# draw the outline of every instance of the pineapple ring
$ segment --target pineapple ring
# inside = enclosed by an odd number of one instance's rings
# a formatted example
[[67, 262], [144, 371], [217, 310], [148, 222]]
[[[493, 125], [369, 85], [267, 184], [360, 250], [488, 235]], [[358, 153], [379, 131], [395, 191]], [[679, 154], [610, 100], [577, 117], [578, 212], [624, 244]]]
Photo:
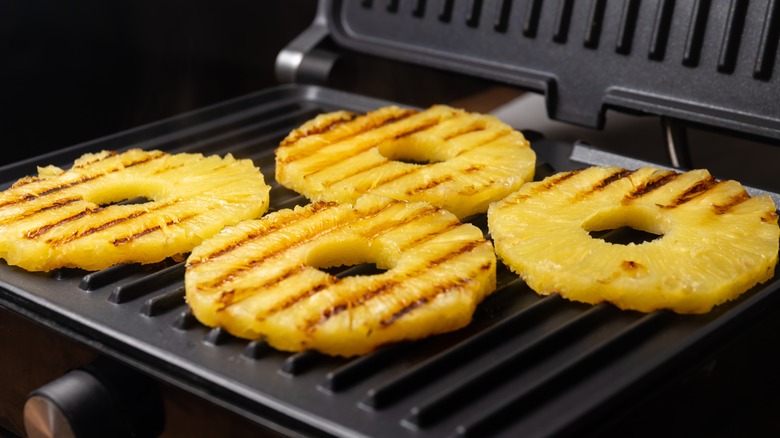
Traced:
[[365, 192], [400, 200], [425, 201], [450, 211], [460, 218], [486, 211], [490, 202], [499, 200], [533, 178], [536, 157], [524, 135], [492, 116], [470, 113], [438, 104], [424, 111], [387, 107], [361, 115], [341, 111], [320, 115], [290, 133], [281, 143], [276, 152], [276, 180], [282, 185], [304, 195], [310, 200], [351, 203]]
[[[593, 167], [582, 170], [557, 174], [538, 182], [526, 184], [519, 191], [492, 205], [488, 212], [488, 226], [493, 238], [498, 256], [534, 290], [543, 295], [558, 293], [567, 299], [595, 304], [606, 300], [621, 308], [648, 312], [660, 309], [670, 309], [679, 313], [705, 313], [714, 306], [736, 298], [757, 283], [763, 283], [773, 276], [778, 257], [779, 228], [775, 205], [768, 195], [750, 197], [739, 183], [732, 181], [716, 181], [705, 169], [683, 173], [647, 167], [632, 171], [610, 167]], [[589, 232], [613, 229], [626, 226], [662, 236], [645, 243], [614, 244], [590, 236]]]
[[265, 184], [263, 176], [250, 160], [237, 160], [229, 155], [224, 158], [182, 153], [178, 154], [132, 149], [122, 153], [105, 151], [82, 155], [68, 171], [52, 166], [39, 168], [39, 175], [22, 178], [0, 194], [0, 258], [30, 271], [46, 271], [63, 267], [69, 267], [97, 270], [121, 263], [151, 263], [187, 253], [204, 239], [214, 234], [226, 225], [262, 215], [268, 208], [270, 187]]
[[[207, 326], [224, 328], [235, 336], [250, 339], [265, 338], [269, 345], [284, 351], [317, 350], [326, 354], [348, 356], [367, 353], [387, 343], [416, 339], [461, 328], [469, 322], [477, 304], [495, 288], [496, 259], [492, 245], [477, 227], [462, 223], [451, 213], [422, 202], [409, 203], [365, 194], [354, 204], [319, 203], [277, 211], [257, 220], [244, 222], [226, 229], [194, 249], [188, 260], [185, 275], [186, 298], [195, 317]], [[385, 271], [375, 275], [356, 275], [339, 278], [317, 268], [361, 263], [372, 262]]]

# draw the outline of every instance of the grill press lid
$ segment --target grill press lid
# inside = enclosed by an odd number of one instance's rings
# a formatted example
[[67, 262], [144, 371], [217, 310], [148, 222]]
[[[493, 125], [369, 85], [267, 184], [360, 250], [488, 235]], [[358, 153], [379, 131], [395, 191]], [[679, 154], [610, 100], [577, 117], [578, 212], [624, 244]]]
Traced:
[[780, 140], [780, 83], [775, 59], [780, 35], [780, 2], [776, 0], [685, 1], [663, 0], [588, 1], [494, 0], [321, 0], [315, 27], [325, 28], [338, 45], [352, 50], [500, 81], [545, 94], [550, 118], [591, 127], [603, 128], [605, 109], [638, 111]]

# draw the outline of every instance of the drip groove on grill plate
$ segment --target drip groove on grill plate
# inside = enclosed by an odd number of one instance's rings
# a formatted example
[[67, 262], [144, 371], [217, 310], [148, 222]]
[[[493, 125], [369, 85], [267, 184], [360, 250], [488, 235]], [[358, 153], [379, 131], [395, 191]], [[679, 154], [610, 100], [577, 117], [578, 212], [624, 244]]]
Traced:
[[409, 343], [399, 343], [381, 348], [375, 352], [352, 360], [334, 370], [328, 372], [320, 385], [324, 390], [332, 392], [338, 392], [349, 388], [357, 384], [367, 377], [379, 371], [391, 361], [395, 358], [402, 356], [409, 347]]
[[495, 16], [493, 27], [496, 32], [500, 32], [502, 33], [507, 31], [509, 27], [509, 23], [511, 11], [512, 1], [510, 0], [502, 0], [496, 3]]
[[249, 359], [256, 360], [260, 359], [264, 357], [275, 350], [263, 339], [261, 339], [248, 342], [248, 343], [244, 349], [242, 355]]
[[121, 265], [116, 265], [100, 271], [97, 271], [84, 275], [79, 285], [80, 290], [91, 291], [119, 281], [130, 276], [138, 273], [144, 270], [142, 266], [135, 264], [123, 264]]
[[736, 65], [737, 57], [747, 10], [748, 0], [731, 0], [721, 43], [717, 67], [718, 71], [724, 73], [733, 73]]
[[447, 23], [451, 21], [452, 17], [454, 0], [440, 0], [440, 7], [438, 17], [441, 22]]
[[416, 17], [423, 17], [425, 14], [426, 5], [427, 1], [425, 0], [417, 0], [412, 11], [412, 15]]
[[525, 37], [532, 38], [536, 37], [539, 24], [542, 4], [542, 0], [531, 0], [527, 2], [525, 9], [522, 32]]
[[606, 0], [592, 0], [588, 15], [587, 25], [583, 41], [583, 46], [594, 49], [598, 47], [603, 26], [604, 15], [606, 3]]
[[595, 344], [581, 354], [567, 361], [548, 371], [545, 377], [536, 381], [489, 411], [481, 414], [476, 419], [460, 424], [456, 429], [456, 436], [467, 437], [485, 436], [494, 433], [510, 421], [516, 421], [527, 412], [532, 409], [534, 404], [541, 403], [546, 399], [553, 397], [558, 392], [565, 389], [566, 385], [577, 377], [589, 373], [591, 368], [610, 361], [609, 357], [615, 350], [628, 343], [639, 341], [649, 330], [657, 325], [669, 320], [670, 316], [668, 312], [660, 311], [642, 316], [630, 326], [602, 342]]
[[145, 301], [141, 309], [141, 314], [148, 317], [154, 317], [159, 316], [185, 304], [185, 289], [183, 285], [169, 291], [152, 297]]
[[174, 321], [172, 325], [174, 329], [182, 331], [189, 330], [195, 327], [200, 326], [200, 322], [194, 316], [189, 308], [181, 311]]
[[210, 329], [207, 334], [204, 338], [203, 342], [208, 345], [216, 346], [220, 346], [225, 344], [237, 338], [235, 338], [222, 327], [216, 327]]
[[693, 7], [686, 36], [682, 61], [684, 66], [693, 67], [698, 65], [701, 51], [703, 46], [705, 29], [709, 18], [710, 0], [694, 0]]
[[650, 38], [650, 45], [648, 51], [648, 58], [659, 61], [663, 60], [666, 52], [671, 27], [672, 15], [674, 8], [675, 0], [659, 0], [657, 7]]
[[770, 78], [774, 65], [780, 32], [780, 0], [769, 0], [765, 9], [760, 39], [754, 63], [753, 74], [754, 78], [759, 79], [766, 80]]
[[375, 409], [382, 409], [395, 402], [429, 382], [446, 374], [453, 363], [463, 364], [480, 353], [491, 348], [497, 343], [511, 336], [510, 330], [535, 323], [542, 317], [539, 313], [544, 312], [548, 313], [554, 311], [554, 305], [560, 304], [560, 296], [555, 295], [539, 300], [533, 305], [504, 320], [497, 323], [488, 329], [453, 346], [445, 351], [426, 360], [402, 373], [391, 380], [369, 390], [361, 402], [365, 406]]
[[143, 296], [163, 287], [177, 282], [181, 282], [184, 274], [184, 263], [182, 262], [177, 264], [163, 269], [147, 275], [139, 279], [117, 286], [109, 296], [108, 301], [113, 303], [120, 304]]
[[278, 115], [255, 115], [249, 119], [237, 121], [231, 125], [215, 127], [211, 132], [199, 133], [195, 136], [181, 139], [171, 143], [166, 143], [166, 148], [172, 152], [198, 152], [206, 154], [222, 154], [230, 152], [240, 156], [239, 152], [247, 147], [247, 143], [252, 144], [270, 142], [274, 140], [278, 140], [289, 132], [289, 126], [306, 121], [316, 115], [316, 111], [310, 108], [297, 108], [293, 111], [285, 111]]
[[302, 351], [304, 352], [295, 353], [288, 357], [284, 362], [280, 372], [286, 375], [293, 376], [297, 376], [305, 372], [315, 365], [319, 360], [324, 359], [322, 355], [314, 351]]
[[554, 42], [560, 43], [564, 43], [567, 41], [570, 25], [573, 8], [574, 0], [558, 0], [558, 4], [556, 10], [555, 21], [552, 38]]
[[467, 15], [466, 13], [465, 21], [466, 25], [470, 27], [478, 27], [482, 13], [482, 6], [483, 0], [468, 0]]
[[603, 304], [589, 309], [548, 334], [502, 358], [496, 358], [493, 365], [472, 376], [469, 380], [462, 381], [460, 385], [437, 395], [433, 398], [413, 407], [406, 421], [417, 426], [427, 426], [477, 397], [484, 395], [497, 385], [505, 381], [513, 374], [517, 375], [524, 372], [524, 368], [532, 366], [540, 361], [546, 356], [561, 348], [564, 344], [579, 342], [586, 332], [601, 323], [615, 309], [610, 306]]
[[627, 55], [631, 52], [638, 17], [639, 5], [639, 0], [626, 0], [621, 14], [615, 51], [620, 54]]

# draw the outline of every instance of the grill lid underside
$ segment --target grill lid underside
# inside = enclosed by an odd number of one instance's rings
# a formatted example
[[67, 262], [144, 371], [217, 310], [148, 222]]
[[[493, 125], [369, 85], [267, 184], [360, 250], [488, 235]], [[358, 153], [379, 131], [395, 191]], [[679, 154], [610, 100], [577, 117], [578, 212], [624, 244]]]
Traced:
[[342, 47], [390, 59], [414, 63], [503, 82], [545, 94], [550, 118], [584, 126], [603, 127], [606, 109], [641, 112], [773, 139], [780, 139], [780, 113], [776, 110], [779, 93], [777, 54], [780, 35], [780, 5], [776, 0], [688, 1], [661, 0], [610, 2], [603, 0], [575, 1], [457, 0], [364, 0], [358, 1], [322, 0], [311, 34], [323, 33], [331, 36]]

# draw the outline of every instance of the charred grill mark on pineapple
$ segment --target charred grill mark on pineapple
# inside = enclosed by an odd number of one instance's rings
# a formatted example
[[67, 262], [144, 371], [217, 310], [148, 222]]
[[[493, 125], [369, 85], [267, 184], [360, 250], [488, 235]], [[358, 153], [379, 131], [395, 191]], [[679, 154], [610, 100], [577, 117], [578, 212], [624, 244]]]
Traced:
[[61, 218], [55, 222], [44, 225], [32, 230], [30, 230], [24, 233], [24, 237], [32, 240], [37, 238], [56, 227], [82, 218], [93, 214], [101, 210], [101, 208], [87, 208], [77, 213], [67, 217]]
[[[124, 237], [115, 239], [111, 242], [114, 246], [118, 246], [129, 243], [143, 236], [162, 230], [164, 226], [158, 225], [157, 226], [146, 228], [129, 236]], [[164, 227], [169, 227], [186, 221], [196, 216], [196, 214], [192, 214], [188, 215], [183, 215], [176, 218], [167, 220]]]
[[705, 193], [718, 184], [718, 181], [710, 175], [707, 178], [699, 180], [673, 200], [671, 204], [662, 206], [665, 208], [674, 208], [686, 203], [695, 198]]
[[338, 279], [328, 278], [328, 279], [309, 288], [304, 290], [296, 296], [289, 297], [276, 305], [263, 311], [263, 313], [256, 315], [255, 319], [260, 321], [277, 313], [285, 310], [293, 306], [299, 302], [315, 295], [328, 287], [338, 281]]
[[634, 171], [626, 169], [618, 169], [614, 173], [596, 182], [589, 190], [582, 192], [583, 196], [591, 195], [599, 192], [603, 190], [613, 183], [619, 180], [630, 176]]
[[27, 176], [18, 180], [11, 185], [10, 189], [16, 189], [20, 187], [24, 186], [41, 181], [44, 179], [37, 176]]
[[760, 221], [766, 223], [777, 223], [778, 221], [778, 214], [774, 211], [768, 211], [766, 214], [761, 216]]
[[461, 149], [456, 156], [460, 156], [473, 151], [479, 148], [490, 145], [490, 144], [499, 140], [511, 134], [511, 131], [498, 131], [492, 133], [493, 135], [479, 143], [471, 145], [468, 147]]
[[388, 184], [401, 178], [411, 174], [417, 172], [422, 169], [422, 166], [415, 166], [404, 171], [384, 178], [380, 180], [375, 182], [372, 187], [375, 188]]
[[[316, 326], [324, 323], [329, 319], [347, 309], [363, 305], [370, 300], [382, 295], [390, 292], [403, 283], [399, 279], [388, 277], [385, 281], [374, 286], [373, 288], [363, 291], [363, 295], [355, 299], [349, 299], [348, 297], [346, 302], [341, 302], [330, 306], [322, 311], [319, 319], [306, 322], [307, 330], [312, 331], [316, 330]], [[430, 260], [426, 265], [418, 267], [416, 270], [404, 274], [402, 279], [417, 277], [428, 272], [435, 267], [455, 258], [463, 254], [471, 251], [479, 245], [485, 243], [484, 239], [467, 242], [467, 243], [459, 247], [436, 259]], [[432, 286], [440, 290], [439, 285], [434, 283]]]
[[368, 122], [363, 131], [357, 133], [359, 134], [365, 132], [384, 126], [390, 125], [401, 121], [419, 113], [419, 111], [414, 109], [404, 109], [396, 108], [396, 112], [389, 113], [380, 117], [376, 115], [381, 113], [381, 110], [368, 113], [364, 116]]
[[22, 193], [19, 197], [0, 203], [0, 208], [31, 201], [39, 198], [46, 197], [61, 191], [83, 184], [122, 170], [126, 168], [148, 163], [165, 155], [160, 153], [158, 154], [150, 154], [139, 160], [129, 162], [119, 166], [90, 175], [83, 175], [76, 179], [76, 180], [49, 187], [45, 187], [41, 192], [35, 193]]
[[108, 172], [104, 172], [104, 174], [112, 173], [121, 170], [125, 168], [130, 168], [148, 163], [166, 156], [165, 152], [156, 151], [153, 153], [146, 154], [146, 156], [139, 160], [133, 160], [126, 162], [122, 162], [122, 166], [112, 169]]
[[[427, 120], [418, 125], [404, 126], [404, 129], [394, 135], [379, 139], [375, 139], [372, 141], [368, 141], [350, 150], [350, 154], [358, 155], [376, 147], [381, 143], [389, 140], [394, 141], [407, 135], [411, 131], [418, 132], [438, 123], [436, 120]], [[303, 177], [305, 178], [324, 170], [332, 168], [341, 164], [339, 161], [325, 161], [321, 163], [307, 167], [307, 174]], [[294, 160], [281, 160], [282, 163], [286, 163]], [[307, 152], [301, 159], [309, 155]]]
[[[57, 239], [50, 239], [46, 241], [53, 246], [62, 245], [83, 237], [90, 235], [152, 212], [166, 208], [175, 203], [158, 204], [153, 208], [140, 210], [136, 210], [125, 216], [113, 219], [102, 224], [85, 229], [68, 236]], [[28, 231], [24, 236], [30, 239], [35, 239], [60, 226], [83, 218], [87, 216], [94, 215], [104, 210], [101, 206], [93, 208], [89, 207], [80, 212], [70, 216], [62, 218], [54, 222], [42, 226], [34, 230]]]
[[[408, 168], [386, 176], [385, 177], [374, 182], [369, 189], [371, 188], [375, 188], [401, 178], [412, 173], [416, 172], [422, 168], [421, 166], [416, 166], [412, 168]], [[325, 182], [323, 184], [324, 187], [330, 187], [349, 178], [374, 170], [391, 163], [391, 161], [385, 161], [360, 170], [351, 174], [346, 175], [339, 179]]]
[[443, 140], [447, 141], [470, 133], [482, 131], [486, 129], [485, 123], [480, 121], [480, 123], [464, 124], [458, 129], [443, 136], [442, 137]]
[[[337, 178], [325, 181], [321, 184], [325, 187], [330, 187], [342, 181], [351, 177], [377, 169], [388, 164], [388, 161], [381, 161], [379, 162], [369, 163], [368, 165], [364, 166], [352, 171], [353, 172], [339, 174]], [[320, 172], [328, 169], [329, 168], [324, 168], [314, 172], [307, 174], [307, 177]]]
[[262, 293], [284, 281], [297, 275], [310, 268], [305, 265], [301, 264], [285, 270], [260, 284], [245, 288], [227, 290], [219, 293], [217, 300], [219, 304], [216, 311], [223, 311], [229, 307], [235, 305], [248, 298]]
[[4, 220], [0, 221], [0, 225], [15, 222], [20, 222], [33, 216], [61, 208], [79, 201], [81, 201], [81, 198], [62, 198], [64, 199], [59, 199], [32, 211], [28, 211], [16, 217], [11, 217]]
[[350, 308], [355, 308], [364, 305], [370, 299], [384, 293], [391, 291], [401, 283], [394, 279], [387, 279], [386, 281], [371, 289], [364, 291], [363, 295], [353, 300], [347, 299], [347, 301], [328, 307], [322, 311], [319, 319], [306, 322], [305, 326], [308, 331], [312, 332], [316, 330], [316, 326], [324, 323], [331, 318]]
[[[345, 174], [340, 175], [335, 179], [323, 182], [323, 187], [330, 187], [349, 178], [375, 170], [394, 161], [389, 159], [388, 161], [374, 162]], [[493, 136], [463, 150], [457, 154], [460, 155], [487, 145], [499, 139], [508, 135], [511, 131], [503, 130], [495, 132]], [[446, 141], [450, 140], [458, 136], [487, 129], [483, 123], [478, 125], [470, 125], [462, 129], [441, 138]], [[403, 133], [388, 141], [394, 141], [424, 131], [436, 126], [441, 122], [433, 120], [407, 132]], [[404, 170], [388, 177], [382, 181], [378, 181], [373, 187], [385, 184], [415, 171], [420, 170], [423, 166], [415, 166], [415, 169]], [[468, 173], [484, 169], [485, 165], [472, 165], [464, 171]], [[320, 172], [332, 169], [333, 165], [330, 165], [311, 172], [307, 173], [307, 177]]]
[[437, 208], [430, 206], [427, 207], [418, 211], [414, 216], [410, 215], [399, 221], [393, 222], [389, 224], [380, 224], [361, 233], [365, 238], [374, 239], [379, 237], [387, 233], [398, 229], [415, 221], [423, 219], [428, 216], [439, 210]]
[[39, 198], [48, 196], [60, 191], [89, 181], [101, 175], [98, 175], [90, 177], [84, 176], [74, 181], [52, 187], [46, 187], [43, 191], [36, 193], [22, 193], [15, 197], [0, 203], [0, 208], [7, 207], [35, 200]]
[[[372, 112], [354, 119], [355, 123], [363, 126], [358, 126], [346, 135], [334, 140], [334, 143], [342, 142], [365, 133], [373, 131], [383, 126], [389, 125], [403, 120], [419, 112], [415, 110], [402, 110], [399, 112], [390, 112], [383, 114], [380, 111]], [[284, 158], [279, 160], [280, 163], [288, 163], [300, 160], [310, 155], [310, 151], [307, 149], [294, 154], [291, 154]], [[367, 150], [377, 145], [372, 141], [371, 144], [362, 151]], [[296, 142], [307, 135], [296, 136]], [[294, 142], [283, 145], [286, 147], [292, 146]]]
[[390, 316], [380, 321], [380, 327], [387, 328], [404, 316], [434, 300], [438, 296], [460, 288], [472, 281], [480, 272], [488, 271], [494, 266], [491, 261], [480, 266], [475, 272], [469, 273], [461, 278], [457, 278], [445, 284], [435, 284], [422, 296], [412, 302], [402, 306], [390, 314]]
[[104, 151], [104, 152], [92, 156], [92, 159], [83, 161], [79, 163], [72, 166], [72, 169], [76, 169], [87, 168], [92, 166], [96, 163], [101, 162], [120, 154], [116, 151]]
[[667, 184], [679, 176], [678, 172], [670, 171], [665, 172], [659, 172], [651, 177], [650, 179], [642, 183], [633, 190], [627, 194], [625, 196], [622, 201], [623, 204], [627, 204]]
[[573, 177], [580, 173], [585, 169], [578, 169], [566, 172], [548, 178], [539, 185], [536, 188], [538, 192], [547, 191]]
[[437, 126], [440, 122], [440, 120], [433, 119], [435, 120], [428, 120], [416, 126], [413, 126], [411, 129], [403, 131], [391, 137], [389, 137], [384, 141], [396, 141], [403, 138], [409, 137], [416, 134], [423, 132], [433, 127]]
[[714, 212], [718, 215], [722, 215], [727, 213], [735, 207], [740, 204], [750, 199], [750, 195], [744, 190], [739, 193], [732, 196], [726, 202], [722, 204], [713, 204], [712, 207]]
[[216, 251], [206, 255], [196, 260], [189, 261], [187, 265], [187, 269], [201, 264], [211, 262], [231, 252], [252, 241], [259, 239], [283, 228], [294, 226], [298, 222], [306, 219], [320, 212], [337, 206], [337, 203], [329, 202], [315, 202], [307, 209], [299, 211], [294, 217], [287, 220], [274, 223], [267, 227], [262, 228], [246, 235], [243, 239], [231, 242], [230, 244]]
[[[241, 266], [235, 266], [230, 269], [223, 272], [209, 283], [206, 287], [215, 289], [251, 271], [268, 260], [281, 256], [291, 249], [296, 248], [308, 243], [322, 235], [350, 226], [349, 221], [344, 221], [331, 225], [330, 227], [319, 231], [314, 229], [312, 233], [299, 239], [291, 245], [275, 248], [270, 251], [260, 254], [256, 257], [251, 259], [245, 260]], [[374, 217], [389, 208], [393, 204], [389, 204], [363, 217], [364, 218]], [[310, 212], [307, 217], [314, 216]], [[303, 211], [308, 214], [308, 209]]]
[[[182, 168], [186, 165], [184, 163], [180, 163], [178, 164], [162, 168], [156, 170], [151, 174], [156, 175], [161, 175], [168, 172], [176, 170], [180, 168]], [[223, 169], [227, 167], [227, 166], [222, 165], [224, 166], [216, 167], [210, 170], [211, 172], [215, 172]]]
[[353, 120], [357, 117], [357, 114], [349, 112], [344, 112], [337, 118], [333, 118], [324, 123], [316, 124], [305, 129], [297, 129], [292, 132], [280, 143], [280, 147], [288, 146], [297, 142], [302, 138], [325, 133]]
[[411, 196], [425, 191], [454, 180], [454, 176], [450, 174], [434, 179], [422, 185], [408, 189], [404, 192], [408, 195]]
[[[493, 178], [488, 178], [488, 179], [481, 181], [477, 184], [465, 187], [457, 192], [458, 195], [471, 195], [475, 194], [488, 187], [490, 187], [498, 181]], [[473, 173], [478, 172], [485, 168], [487, 166], [476, 164], [460, 170], [460, 172], [466, 175]]]
[[[278, 249], [261, 255], [260, 259], [250, 261], [245, 264], [252, 268], [275, 257], [281, 256], [286, 252], [294, 248], [307, 243], [315, 239], [319, 236], [344, 227], [347, 224], [338, 224], [332, 228], [323, 231], [300, 240], [293, 245]], [[377, 231], [370, 231], [362, 234], [369, 235], [369, 238], [374, 238], [408, 224], [419, 218], [436, 210], [432, 208], [422, 212], [417, 216], [409, 218], [405, 218], [404, 220], [382, 225], [381, 229]], [[236, 278], [240, 274], [236, 273], [222, 278], [215, 279], [206, 286], [209, 288], [217, 288], [226, 283]], [[374, 217], [389, 208], [390, 206], [383, 208], [366, 217]], [[261, 287], [268, 287], [285, 279], [280, 277], [278, 280]], [[434, 233], [429, 239], [435, 237]], [[285, 226], [290, 226], [289, 221]], [[269, 233], [262, 233], [266, 235]]]
[[412, 247], [419, 246], [433, 239], [438, 236], [458, 227], [462, 225], [459, 221], [454, 221], [446, 224], [440, 229], [434, 230], [427, 234], [422, 235], [417, 237], [413, 240], [404, 245], [400, 249], [401, 251], [405, 251]]
[[380, 327], [384, 328], [391, 326], [395, 322], [400, 319], [405, 315], [416, 309], [425, 305], [429, 302], [429, 297], [424, 296], [403, 307], [399, 310], [394, 313], [389, 317], [380, 321]]
[[530, 186], [528, 192], [509, 196], [501, 202], [503, 208], [522, 203], [525, 200], [538, 195], [544, 192], [549, 191], [558, 185], [575, 176], [586, 169], [577, 169], [571, 171], [558, 173]]
[[411, 124], [408, 126], [404, 126], [398, 133], [387, 135], [389, 136], [371, 142], [367, 142], [359, 148], [357, 148], [352, 152], [356, 154], [369, 150], [383, 142], [390, 141], [396, 141], [399, 139], [410, 136], [428, 129], [438, 124], [438, 120], [435, 119], [431, 120], [424, 120], [417, 124]]
[[380, 327], [384, 329], [389, 327], [406, 315], [417, 309], [422, 307], [433, 301], [438, 296], [456, 290], [473, 281], [473, 277], [480, 271], [484, 271], [488, 270], [492, 267], [492, 263], [487, 263], [479, 267], [478, 271], [444, 284], [436, 284], [423, 295], [412, 302], [404, 305], [390, 314], [390, 316], [380, 321]]

